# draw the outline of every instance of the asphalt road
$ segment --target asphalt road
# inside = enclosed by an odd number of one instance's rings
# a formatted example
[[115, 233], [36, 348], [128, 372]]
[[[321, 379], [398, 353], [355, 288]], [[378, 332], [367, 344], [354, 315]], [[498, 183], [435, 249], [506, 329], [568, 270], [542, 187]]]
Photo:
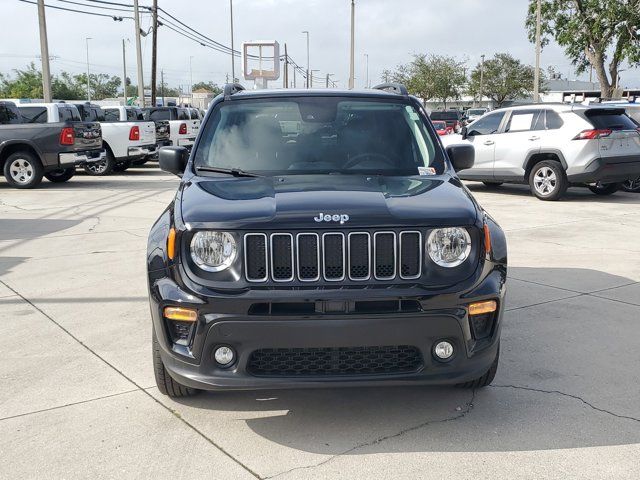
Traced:
[[78, 176], [62, 186], [45, 182], [35, 191], [18, 191], [0, 182], [0, 478], [280, 478], [318, 478], [577, 479], [640, 479], [640, 195], [621, 193], [602, 199], [583, 189], [571, 189], [563, 202], [549, 203], [532, 198], [525, 187], [507, 185], [493, 192], [478, 184], [469, 184], [478, 199], [506, 230], [510, 252], [510, 278], [499, 371], [493, 386], [474, 393], [452, 388], [395, 388], [216, 393], [177, 402], [161, 395], [155, 387], [151, 363], [150, 324], [146, 295], [145, 264], [146, 237], [150, 226], [172, 197], [178, 180], [151, 167], [105, 178]]

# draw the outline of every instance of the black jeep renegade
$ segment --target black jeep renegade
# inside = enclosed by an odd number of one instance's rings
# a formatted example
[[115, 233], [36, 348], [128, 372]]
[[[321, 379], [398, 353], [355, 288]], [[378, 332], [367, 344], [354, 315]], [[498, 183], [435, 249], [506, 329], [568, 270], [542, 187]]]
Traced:
[[496, 374], [507, 268], [506, 242], [501, 228], [485, 213], [454, 173], [473, 165], [473, 146], [459, 145], [444, 149], [421, 104], [400, 85], [387, 84], [363, 91], [313, 90], [244, 90], [240, 85], [229, 85], [211, 105], [190, 156], [183, 147], [164, 147], [159, 154], [160, 167], [183, 177], [176, 196], [150, 231], [147, 256], [149, 293], [153, 323], [153, 355], [155, 374], [160, 392], [177, 397], [207, 390], [394, 384], [459, 384], [474, 388], [488, 385]]

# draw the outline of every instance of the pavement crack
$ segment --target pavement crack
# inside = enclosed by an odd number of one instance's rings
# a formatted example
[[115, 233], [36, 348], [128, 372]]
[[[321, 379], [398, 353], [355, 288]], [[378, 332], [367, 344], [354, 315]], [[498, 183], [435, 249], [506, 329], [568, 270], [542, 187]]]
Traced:
[[547, 390], [521, 386], [511, 385], [490, 385], [490, 388], [506, 388], [529, 391], [546, 394], [553, 394], [562, 396], [577, 400], [595, 411], [609, 415], [620, 419], [624, 419], [634, 421], [640, 423], [640, 418], [618, 414], [609, 410], [598, 407], [579, 396], [555, 390]]
[[472, 391], [471, 396], [465, 407], [458, 411], [452, 416], [438, 420], [430, 420], [422, 422], [418, 424], [401, 430], [395, 433], [381, 436], [369, 441], [360, 443], [350, 448], [321, 461], [310, 465], [295, 467], [263, 478], [267, 480], [286, 475], [295, 471], [313, 469], [327, 464], [339, 457], [346, 455], [363, 448], [377, 445], [383, 442], [400, 437], [406, 434], [434, 424], [446, 423], [462, 419], [473, 410], [476, 391], [475, 387]]

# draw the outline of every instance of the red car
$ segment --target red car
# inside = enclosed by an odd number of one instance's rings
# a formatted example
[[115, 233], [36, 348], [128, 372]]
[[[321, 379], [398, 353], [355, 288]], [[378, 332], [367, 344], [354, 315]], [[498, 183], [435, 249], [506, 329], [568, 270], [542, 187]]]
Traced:
[[445, 121], [432, 121], [433, 125], [439, 135], [447, 135], [453, 133], [453, 128], [447, 125]]

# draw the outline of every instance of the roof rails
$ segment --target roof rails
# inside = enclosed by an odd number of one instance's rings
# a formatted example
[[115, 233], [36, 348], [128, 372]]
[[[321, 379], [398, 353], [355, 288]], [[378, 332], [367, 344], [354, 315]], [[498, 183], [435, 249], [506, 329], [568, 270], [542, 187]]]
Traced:
[[382, 83], [371, 88], [384, 91], [397, 94], [399, 95], [408, 96], [408, 91], [404, 85], [399, 83]]
[[228, 83], [230, 84], [225, 84], [223, 92], [225, 101], [230, 100], [230, 99], [232, 95], [241, 91], [245, 90], [245, 89], [241, 84], [237, 83]]

